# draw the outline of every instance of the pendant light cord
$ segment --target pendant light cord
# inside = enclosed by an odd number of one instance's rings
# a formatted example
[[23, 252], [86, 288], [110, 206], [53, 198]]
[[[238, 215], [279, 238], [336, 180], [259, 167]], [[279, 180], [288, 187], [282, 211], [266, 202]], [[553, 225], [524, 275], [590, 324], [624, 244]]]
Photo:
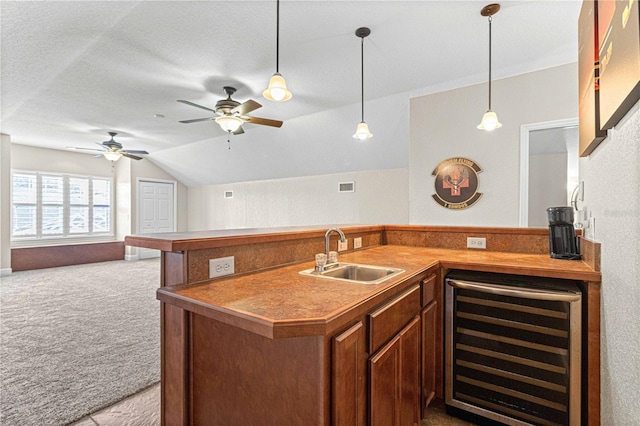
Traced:
[[363, 60], [364, 52], [363, 46], [364, 42], [364, 37], [361, 37], [361, 110], [362, 120], [360, 121], [364, 122], [364, 58]]
[[277, 26], [276, 47], [276, 73], [279, 73], [279, 9], [280, 11], [279, 4], [279, 0], [277, 0]]
[[492, 16], [488, 16], [489, 26], [489, 83], [488, 88], [489, 86], [489, 94], [488, 98], [489, 102], [489, 110], [491, 110], [492, 78], [492, 50], [491, 52], [492, 46]]

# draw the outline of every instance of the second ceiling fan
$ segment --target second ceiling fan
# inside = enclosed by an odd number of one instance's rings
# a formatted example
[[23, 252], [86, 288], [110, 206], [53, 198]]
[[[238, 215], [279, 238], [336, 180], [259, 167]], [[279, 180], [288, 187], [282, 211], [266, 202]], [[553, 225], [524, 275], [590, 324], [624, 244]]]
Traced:
[[224, 131], [235, 134], [240, 134], [244, 133], [242, 125], [246, 123], [270, 126], [275, 127], [282, 127], [283, 121], [249, 116], [246, 114], [261, 107], [261, 104], [253, 100], [249, 100], [243, 103], [234, 100], [230, 97], [236, 92], [235, 88], [225, 85], [224, 90], [227, 95], [227, 99], [222, 99], [217, 102], [214, 109], [199, 105], [186, 100], [177, 100], [179, 102], [215, 113], [218, 116], [178, 121], [185, 124], [212, 120], [216, 121]]

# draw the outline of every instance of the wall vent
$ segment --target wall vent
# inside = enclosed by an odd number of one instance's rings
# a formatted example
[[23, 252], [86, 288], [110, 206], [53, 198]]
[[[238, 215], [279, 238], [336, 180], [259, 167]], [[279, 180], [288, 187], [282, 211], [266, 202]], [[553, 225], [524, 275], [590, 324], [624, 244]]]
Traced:
[[231, 191], [224, 191], [224, 198], [226, 199], [230, 199], [234, 197], [233, 191], [229, 190]]
[[355, 182], [341, 182], [343, 183], [339, 183], [339, 192], [355, 192]]

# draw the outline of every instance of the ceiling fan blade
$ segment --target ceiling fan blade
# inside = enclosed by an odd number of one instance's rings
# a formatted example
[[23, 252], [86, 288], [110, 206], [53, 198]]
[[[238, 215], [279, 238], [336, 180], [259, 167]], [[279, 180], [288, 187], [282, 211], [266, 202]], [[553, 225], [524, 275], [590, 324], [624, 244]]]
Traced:
[[101, 150], [93, 148], [74, 147], [66, 147], [66, 149], [73, 150], [77, 150], [92, 151], [101, 152], [104, 150]]
[[241, 125], [236, 131], [232, 132], [235, 135], [243, 134], [244, 132], [243, 128], [242, 127]]
[[208, 118], [194, 119], [178, 121], [181, 123], [187, 124], [190, 123], [200, 122], [207, 121], [215, 119], [210, 117]]
[[122, 152], [122, 155], [129, 158], [136, 160], [140, 160], [144, 158], [138, 156], [132, 155], [126, 152]]
[[247, 122], [253, 124], [265, 125], [275, 127], [281, 127], [283, 123], [282, 121], [262, 118], [256, 117], [246, 116], [242, 118]]
[[176, 100], [179, 102], [192, 106], [206, 110], [216, 113], [214, 112], [216, 111], [207, 107], [202, 106], [189, 101], [183, 100]]
[[241, 115], [251, 112], [263, 106], [259, 103], [253, 100], [249, 100], [237, 106], [231, 110], [231, 114], [236, 112], [240, 114]]
[[147, 151], [143, 150], [125, 150], [124, 149], [123, 154], [149, 154]]

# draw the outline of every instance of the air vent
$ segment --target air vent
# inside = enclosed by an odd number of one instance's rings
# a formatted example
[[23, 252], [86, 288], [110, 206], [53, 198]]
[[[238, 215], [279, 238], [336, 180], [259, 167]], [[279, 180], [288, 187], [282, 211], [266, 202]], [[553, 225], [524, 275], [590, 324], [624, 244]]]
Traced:
[[343, 183], [339, 183], [339, 192], [355, 192], [355, 182], [341, 182]]
[[232, 199], [234, 197], [233, 192], [234, 191], [224, 191], [224, 198], [227, 199]]

